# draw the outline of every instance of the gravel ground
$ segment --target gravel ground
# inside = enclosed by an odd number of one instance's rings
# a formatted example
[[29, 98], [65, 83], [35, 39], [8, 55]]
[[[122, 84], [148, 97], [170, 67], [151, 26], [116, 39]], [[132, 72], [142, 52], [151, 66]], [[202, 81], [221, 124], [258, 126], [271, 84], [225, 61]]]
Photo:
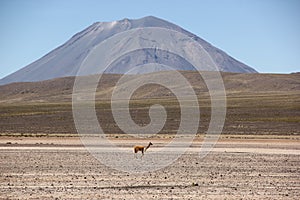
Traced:
[[[158, 171], [135, 174], [117, 171], [102, 164], [85, 149], [76, 138], [20, 138], [2, 138], [0, 140], [0, 199], [298, 199], [300, 195], [300, 159], [299, 140], [280, 139], [240, 140], [229, 140], [220, 141], [214, 150], [203, 159], [199, 159], [196, 148], [192, 148], [171, 165]], [[131, 144], [128, 140], [120, 141], [124, 144]], [[146, 152], [144, 159], [151, 154]], [[158, 147], [153, 146], [152, 152]], [[154, 140], [156, 145], [160, 140]]]

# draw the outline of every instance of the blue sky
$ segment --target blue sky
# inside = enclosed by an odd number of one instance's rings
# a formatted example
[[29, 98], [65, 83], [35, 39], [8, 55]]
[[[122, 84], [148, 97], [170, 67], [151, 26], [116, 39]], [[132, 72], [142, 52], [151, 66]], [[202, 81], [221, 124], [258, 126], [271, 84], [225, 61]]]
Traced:
[[87, 1], [71, 0], [0, 0], [0, 59], [0, 78], [5, 76], [31, 63], [68, 40], [71, 36], [97, 21], [111, 21], [126, 18], [133, 19], [151, 15], [165, 19], [178, 25], [199, 36], [239, 60], [261, 72], [268, 73], [287, 73], [300, 71], [300, 0], [218, 0], [196, 1], [168, 0], [164, 1], [154, 0], [149, 1], [137, 0], [109, 0]]

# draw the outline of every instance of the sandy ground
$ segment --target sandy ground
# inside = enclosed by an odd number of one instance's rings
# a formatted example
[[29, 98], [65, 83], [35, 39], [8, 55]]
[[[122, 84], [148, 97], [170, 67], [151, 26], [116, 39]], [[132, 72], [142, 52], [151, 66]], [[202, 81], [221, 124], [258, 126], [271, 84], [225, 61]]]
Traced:
[[[0, 137], [0, 199], [297, 199], [300, 195], [300, 138], [251, 138], [245, 139], [237, 138], [221, 139], [210, 154], [203, 159], [199, 158], [198, 153], [202, 140], [196, 140], [184, 155], [169, 166], [158, 171], [135, 174], [118, 171], [107, 167], [94, 158], [82, 145], [79, 138], [47, 137], [36, 138], [32, 137]], [[145, 143], [145, 141], [125, 139], [114, 139], [113, 141], [132, 154], [132, 144]], [[154, 145], [148, 151], [155, 151], [169, 141], [168, 139], [150, 139]], [[144, 159], [150, 155], [146, 152]]]

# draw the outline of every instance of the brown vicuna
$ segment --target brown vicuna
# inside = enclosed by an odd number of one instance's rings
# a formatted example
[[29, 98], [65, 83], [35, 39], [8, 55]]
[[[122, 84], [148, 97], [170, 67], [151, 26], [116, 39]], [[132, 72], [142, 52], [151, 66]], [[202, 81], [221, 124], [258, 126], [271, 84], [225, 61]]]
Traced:
[[138, 154], [138, 151], [141, 151], [142, 153], [142, 157], [144, 155], [144, 151], [145, 153], [147, 149], [152, 145], [153, 145], [150, 141], [148, 145], [146, 146], [148, 147], [140, 146], [134, 146], [134, 150], [135, 156], [137, 152]]

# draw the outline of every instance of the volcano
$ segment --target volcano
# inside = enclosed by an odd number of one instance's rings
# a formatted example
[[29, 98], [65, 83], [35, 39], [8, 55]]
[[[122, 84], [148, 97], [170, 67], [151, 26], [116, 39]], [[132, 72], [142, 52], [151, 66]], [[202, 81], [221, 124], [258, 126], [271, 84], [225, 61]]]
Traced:
[[[223, 51], [217, 48], [194, 34], [189, 32], [178, 26], [162, 19], [151, 16], [133, 20], [126, 18], [122, 20], [110, 22], [96, 22], [82, 31], [76, 34], [64, 44], [53, 50], [41, 58], [19, 70], [7, 76], [0, 80], [0, 85], [2, 85], [14, 82], [33, 82], [46, 80], [61, 77], [76, 76], [77, 73], [81, 65], [93, 48], [108, 38], [122, 32], [137, 28], [154, 27], [169, 29], [182, 33], [199, 43], [209, 55], [215, 64], [218, 71], [240, 73], [257, 73], [257, 71], [230, 56]], [[164, 51], [159, 51], [154, 48], [152, 49], [141, 49], [123, 57], [116, 61], [115, 65], [111, 67], [104, 73], [125, 74], [132, 62], [137, 66], [147, 63], [158, 63], [162, 65], [155, 68], [154, 71], [158, 71], [169, 70], [163, 66], [172, 66], [177, 70], [191, 70], [195, 69], [190, 63], [178, 56]], [[153, 72], [153, 68], [150, 72], [147, 68], [140, 67], [132, 73], [139, 74]]]

